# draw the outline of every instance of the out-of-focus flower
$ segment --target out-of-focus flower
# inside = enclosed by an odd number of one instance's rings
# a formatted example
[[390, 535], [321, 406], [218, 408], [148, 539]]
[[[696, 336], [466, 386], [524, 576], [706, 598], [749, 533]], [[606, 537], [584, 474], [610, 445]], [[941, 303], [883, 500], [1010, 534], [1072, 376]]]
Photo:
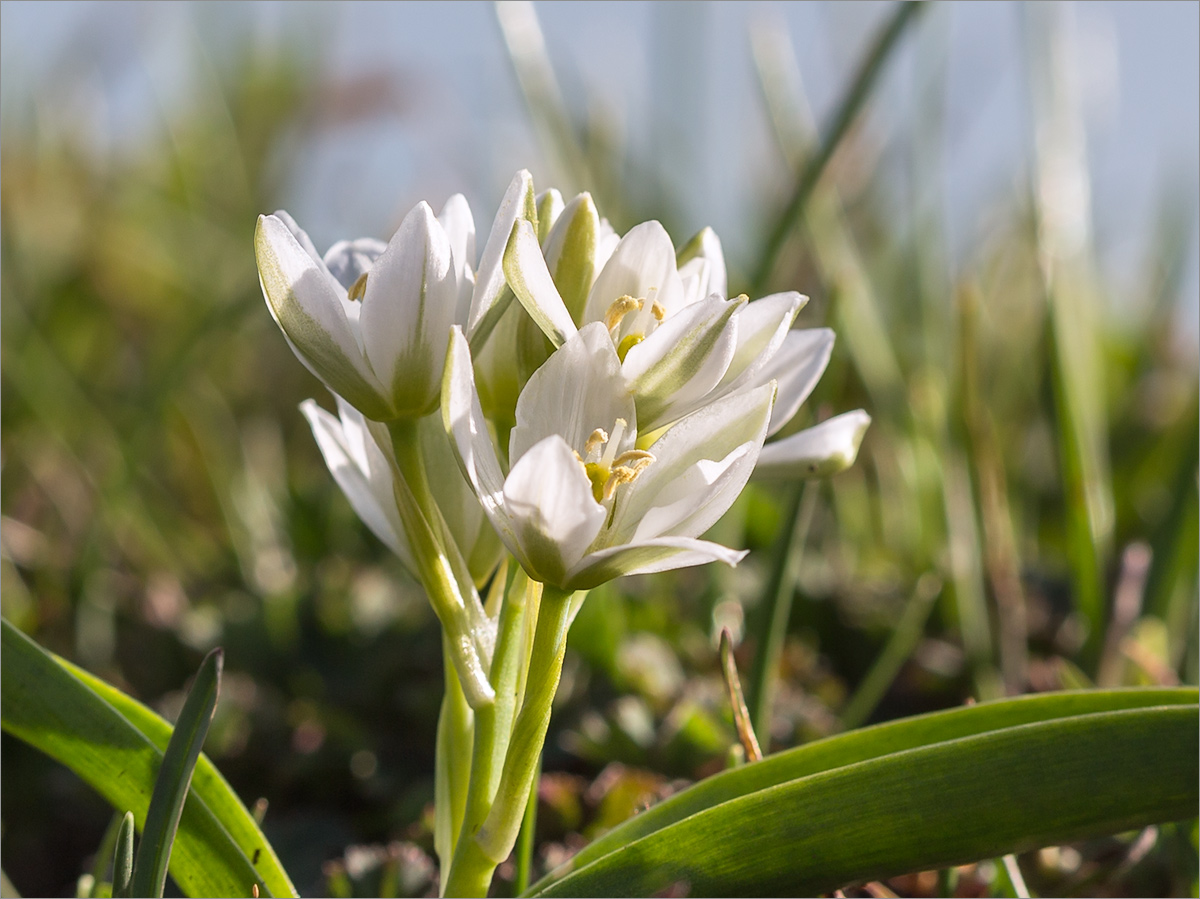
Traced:
[[[368, 419], [342, 399], [337, 397], [338, 416], [334, 416], [311, 399], [300, 404], [331, 474], [360, 518], [380, 540], [396, 553], [413, 576], [419, 577], [409, 540], [405, 534], [394, 492], [394, 460], [386, 427]], [[418, 424], [430, 489], [477, 586], [495, 571], [502, 548], [470, 486], [463, 479], [439, 416], [428, 416]]]
[[769, 421], [775, 385], [768, 384], [710, 404], [674, 424], [646, 449], [638, 449], [638, 410], [623, 378], [617, 351], [604, 323], [590, 323], [569, 337], [527, 383], [518, 401], [506, 467], [501, 463], [484, 418], [475, 386], [468, 341], [456, 330], [451, 340], [444, 383], [443, 416], [463, 469], [501, 539], [532, 578], [566, 590], [587, 589], [624, 574], [655, 572], [718, 560], [733, 564], [745, 554], [698, 538], [731, 506], [753, 471]]

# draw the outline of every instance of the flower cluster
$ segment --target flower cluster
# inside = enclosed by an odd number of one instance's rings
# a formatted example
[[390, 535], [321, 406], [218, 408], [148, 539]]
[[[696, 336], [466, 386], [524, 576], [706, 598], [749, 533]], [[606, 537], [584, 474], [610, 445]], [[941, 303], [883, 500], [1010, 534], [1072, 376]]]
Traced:
[[[477, 267], [472, 212], [459, 194], [436, 217], [425, 202], [412, 209], [388, 244], [369, 238], [336, 243], [323, 257], [286, 212], [260, 218], [256, 239], [260, 276], [268, 307], [300, 360], [338, 397], [339, 419], [309, 401], [304, 409], [332, 472], [363, 520], [419, 575], [395, 503], [388, 421], [424, 421], [438, 409], [466, 480], [442, 470], [428, 477], [476, 583], [484, 582], [499, 557], [482, 523], [485, 514], [508, 549], [535, 579], [584, 589], [621, 574], [739, 558], [732, 550], [688, 544], [725, 512], [749, 477], [824, 477], [852, 464], [870, 417], [859, 409], [763, 446], [792, 419], [828, 364], [834, 339], [830, 329], [795, 330], [790, 327], [807, 298], [791, 291], [754, 300], [727, 298], [726, 271], [719, 239], [707, 228], [677, 251], [659, 222], [644, 222], [619, 238], [585, 193], [564, 204], [553, 190], [535, 199], [531, 178], [522, 171], [509, 188]], [[421, 426], [427, 464], [441, 464], [435, 417]], [[532, 324], [547, 338], [524, 353]], [[515, 383], [504, 409], [494, 384]]]
[[860, 409], [772, 442], [811, 393], [832, 354], [832, 331], [792, 329], [806, 298], [789, 291], [755, 300], [728, 296], [721, 242], [708, 228], [677, 250], [659, 222], [646, 222], [619, 236], [584, 193], [567, 202], [554, 190], [536, 196], [529, 173], [520, 172], [510, 183], [478, 259], [474, 220], [464, 198], [453, 196], [437, 216], [425, 202], [412, 209], [388, 244], [369, 238], [339, 242], [322, 255], [286, 212], [260, 217], [254, 244], [268, 308], [297, 356], [334, 394], [337, 416], [310, 400], [301, 405], [331, 472], [360, 517], [423, 585], [443, 626], [448, 687], [438, 728], [436, 837], [444, 893], [485, 895], [494, 869], [512, 849], [546, 731], [570, 623], [586, 591], [616, 577], [721, 561], [734, 565], [745, 553], [701, 539], [754, 477], [798, 478], [833, 474], [852, 463], [870, 418]]

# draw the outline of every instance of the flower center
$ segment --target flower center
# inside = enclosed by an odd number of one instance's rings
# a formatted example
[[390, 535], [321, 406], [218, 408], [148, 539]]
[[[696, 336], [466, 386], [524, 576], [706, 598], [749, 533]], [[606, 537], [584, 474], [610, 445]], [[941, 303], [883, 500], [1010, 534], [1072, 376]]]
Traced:
[[593, 496], [596, 502], [603, 505], [609, 503], [620, 485], [633, 482], [645, 468], [655, 461], [655, 456], [648, 451], [635, 449], [618, 454], [618, 449], [628, 423], [623, 419], [617, 419], [611, 435], [598, 427], [585, 442], [584, 455], [579, 458], [592, 485]]
[[665, 317], [666, 309], [656, 300], [657, 288], [650, 288], [646, 298], [637, 298], [627, 295], [622, 296], [611, 304], [605, 315], [604, 322], [617, 346], [618, 357], [623, 362], [630, 349], [644, 340], [648, 333], [652, 332]]

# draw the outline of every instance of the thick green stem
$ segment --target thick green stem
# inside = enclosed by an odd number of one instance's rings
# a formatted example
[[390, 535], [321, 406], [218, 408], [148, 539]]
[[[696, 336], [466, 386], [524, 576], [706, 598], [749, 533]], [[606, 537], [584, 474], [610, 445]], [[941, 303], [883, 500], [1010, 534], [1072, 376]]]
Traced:
[[468, 840], [465, 833], [458, 844], [446, 888], [447, 896], [485, 895], [495, 868], [511, 852], [521, 825], [550, 720], [552, 703], [561, 676], [569, 619], [571, 592], [548, 586], [543, 590], [527, 679], [524, 700], [513, 730], [494, 802], [481, 828]]
[[528, 596], [532, 593], [540, 595], [541, 585], [528, 579], [524, 572], [518, 571], [511, 584], [501, 608], [497, 639], [490, 675], [490, 679], [496, 694], [495, 702], [477, 711], [475, 718], [469, 789], [452, 868], [460, 864], [459, 857], [470, 855], [467, 846], [483, 824], [490, 811], [497, 791], [518, 705], [521, 698], [521, 670], [526, 666], [524, 624]]
[[445, 524], [429, 489], [421, 461], [416, 422], [404, 419], [388, 423], [396, 464], [393, 470], [394, 493], [404, 529], [409, 542], [422, 584], [443, 627], [464, 693], [471, 707], [477, 710], [494, 701], [494, 693], [487, 676], [487, 660], [490, 655], [491, 632], [465, 563]]
[[458, 835], [465, 817], [471, 761], [468, 747], [472, 744], [473, 728], [473, 714], [467, 702], [457, 675], [452, 656], [453, 650], [443, 637], [445, 689], [437, 726], [435, 773], [435, 848], [441, 864], [441, 878], [440, 887], [444, 891]]

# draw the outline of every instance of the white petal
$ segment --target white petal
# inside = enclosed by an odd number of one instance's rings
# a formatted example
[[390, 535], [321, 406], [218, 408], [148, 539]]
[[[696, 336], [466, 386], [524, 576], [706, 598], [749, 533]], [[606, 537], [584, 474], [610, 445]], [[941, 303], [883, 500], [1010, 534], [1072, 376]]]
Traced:
[[420, 420], [418, 424], [423, 462], [433, 497], [457, 545], [467, 562], [476, 584], [486, 578], [498, 563], [501, 546], [471, 486], [465, 479], [456, 459], [451, 439], [446, 433], [440, 415], [432, 415]]
[[456, 302], [455, 322], [461, 324], [466, 322], [474, 286], [474, 268], [476, 260], [475, 239], [475, 225], [469, 205], [463, 195], [455, 194], [448, 199], [438, 217], [450, 243], [454, 265], [458, 278], [458, 296]]
[[354, 453], [341, 421], [309, 399], [303, 402], [300, 408], [310, 425], [319, 448], [331, 473], [359, 517], [381, 541], [397, 554], [410, 572], [415, 570], [413, 559], [402, 529], [392, 493], [391, 475], [386, 469], [373, 480], [363, 464], [367, 460], [361, 456], [361, 444]]
[[454, 324], [457, 298], [457, 278], [452, 268], [451, 247], [445, 232], [426, 202], [419, 203], [405, 218], [383, 254], [377, 259], [368, 279], [360, 319], [361, 332], [371, 366], [389, 393], [395, 414], [416, 417], [430, 413], [437, 405], [450, 327]]
[[501, 263], [517, 218], [532, 221], [536, 219], [536, 209], [532, 178], [528, 171], [522, 169], [515, 176], [504, 194], [480, 260], [466, 328], [467, 336], [474, 339], [477, 331], [489, 332], [504, 310], [496, 306], [506, 284]]
[[483, 414], [474, 380], [469, 345], [460, 328], [456, 325], [452, 330], [443, 379], [442, 408], [443, 425], [452, 439], [456, 457], [463, 473], [472, 487], [490, 521], [509, 550], [516, 554], [519, 548], [509, 517], [503, 506], [504, 476]]
[[753, 473], [760, 449], [759, 444], [752, 441], [741, 445], [720, 461], [700, 460], [673, 481], [656, 497], [655, 504], [640, 520], [630, 542], [638, 542], [663, 536], [698, 537], [712, 527], [737, 499]]
[[727, 275], [723, 252], [719, 238], [711, 228], [706, 227], [687, 242], [677, 253], [677, 265], [687, 293], [693, 302], [714, 293], [727, 296]]
[[670, 422], [693, 410], [721, 380], [733, 357], [737, 342], [737, 312], [745, 300], [727, 301], [716, 294], [701, 302], [687, 307], [668, 319], [644, 340], [629, 350], [622, 365], [622, 371], [637, 399], [641, 428], [649, 430]]
[[[651, 521], [658, 535], [663, 533], [671, 520], [687, 523], [686, 536], [696, 536], [702, 533], [726, 511], [749, 476], [766, 432], [774, 390], [773, 385], [765, 385], [749, 391], [726, 397], [702, 408], [673, 425], [648, 449], [656, 458], [636, 479], [619, 493], [609, 534], [611, 542], [628, 542], [639, 529], [639, 523], [656, 507], [691, 502], [692, 508], [676, 507], [669, 516]], [[727, 495], [730, 483], [721, 479], [727, 469], [742, 480], [732, 495]], [[752, 445], [748, 468], [737, 454], [747, 445]], [[682, 493], [674, 487], [682, 479], [690, 488]], [[692, 471], [699, 466], [699, 474]]]
[[576, 332], [576, 327], [551, 277], [533, 226], [530, 222], [522, 220], [517, 222], [505, 253], [503, 269], [509, 285], [528, 313], [557, 348]]
[[649, 574], [719, 561], [734, 567], [748, 552], [744, 550], [733, 550], [712, 542], [683, 537], [664, 537], [637, 543], [613, 547], [587, 554], [570, 574], [566, 587], [577, 590], [591, 589], [623, 575]]
[[766, 383], [774, 377], [762, 376], [761, 372], [783, 345], [796, 315], [807, 301], [806, 297], [794, 291], [772, 295], [747, 303], [738, 314], [738, 345], [733, 359], [722, 381], [721, 392], [729, 392]]
[[600, 236], [600, 218], [590, 194], [582, 193], [574, 198], [564, 209], [543, 243], [543, 253], [547, 267], [552, 274], [554, 282], [573, 321], [578, 325], [583, 319], [584, 307], [597, 271], [597, 247]]
[[349, 290], [364, 272], [369, 272], [375, 261], [386, 248], [386, 244], [374, 238], [360, 238], [353, 241], [345, 240], [337, 242], [328, 250], [323, 259], [326, 268], [344, 290]]
[[778, 385], [778, 393], [768, 434], [774, 434], [790, 421], [815, 387], [829, 362], [834, 344], [834, 333], [829, 329], [804, 329], [788, 333], [780, 350], [757, 372], [754, 380], [760, 383], [774, 378]]
[[669, 236], [661, 224], [655, 220], [641, 224], [630, 230], [618, 243], [597, 278], [589, 295], [583, 318], [583, 322], [602, 321], [612, 303], [624, 295], [642, 298], [653, 296], [662, 304], [668, 317], [676, 312], [683, 304], [683, 289], [676, 266], [675, 252]]
[[607, 510], [593, 499], [591, 483], [571, 447], [558, 435], [551, 435], [532, 447], [516, 462], [504, 484], [504, 501], [522, 551], [520, 557], [530, 575], [546, 583], [562, 585], [568, 572], [582, 557], [600, 530], [607, 515]]
[[593, 323], [580, 330], [546, 361], [533, 375], [522, 391], [516, 407], [516, 425], [510, 437], [510, 459], [513, 464], [534, 445], [551, 434], [560, 435], [572, 449], [582, 454], [587, 440], [597, 428], [610, 432], [618, 418], [626, 420], [626, 438], [631, 440], [637, 429], [635, 403], [625, 386], [615, 351], [603, 323]]
[[450, 243], [456, 266], [464, 266], [473, 272], [475, 263], [476, 231], [472, 213], [465, 197], [461, 194], [455, 194], [448, 199], [438, 217]]
[[283, 210], [277, 210], [274, 214], [275, 218], [279, 219], [309, 256], [317, 263], [322, 263], [322, 257], [307, 234], [295, 221], [290, 214]]
[[261, 284], [269, 309], [302, 362], [331, 389], [371, 417], [385, 419], [391, 416], [382, 386], [367, 363], [343, 306], [345, 293], [322, 263], [300, 244], [286, 224], [276, 216], [260, 216], [255, 237], [255, 248]]
[[565, 208], [562, 193], [553, 187], [537, 195], [536, 201], [539, 241], [544, 242], [559, 217]]
[[797, 478], [826, 477], [840, 472], [854, 463], [860, 445], [871, 419], [864, 410], [855, 410], [835, 417], [777, 442], [764, 446], [754, 473], [755, 478]]

